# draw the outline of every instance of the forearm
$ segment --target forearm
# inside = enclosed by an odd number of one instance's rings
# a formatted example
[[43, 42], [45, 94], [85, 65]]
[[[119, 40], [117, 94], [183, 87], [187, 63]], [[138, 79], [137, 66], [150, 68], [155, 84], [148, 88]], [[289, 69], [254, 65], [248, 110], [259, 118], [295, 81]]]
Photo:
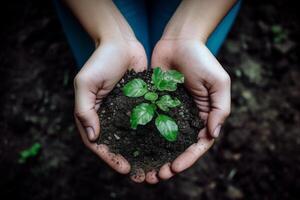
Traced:
[[165, 29], [162, 39], [199, 39], [205, 43], [210, 34], [211, 34], [218, 24], [227, 13], [236, 1], [237, 0], [183, 0], [172, 17]]
[[132, 30], [125, 19], [111, 0], [65, 0], [65, 1], [84, 28], [88, 33], [92, 37], [96, 43], [102, 42], [108, 40], [117, 39], [134, 40], [135, 38], [134, 34]]

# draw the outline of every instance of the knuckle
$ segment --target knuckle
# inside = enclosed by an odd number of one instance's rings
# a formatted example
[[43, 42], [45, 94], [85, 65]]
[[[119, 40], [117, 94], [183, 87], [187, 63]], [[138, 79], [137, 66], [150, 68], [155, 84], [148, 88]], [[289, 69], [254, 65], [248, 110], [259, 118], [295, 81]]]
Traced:
[[226, 118], [230, 115], [230, 108], [227, 109], [222, 111], [222, 115]]
[[225, 85], [226, 86], [230, 86], [231, 82], [231, 79], [229, 75], [227, 74], [229, 73], [224, 73], [219, 79], [220, 83]]
[[88, 111], [79, 111], [79, 110], [75, 108], [74, 112], [74, 116], [78, 118], [82, 123], [86, 124], [88, 120], [87, 115], [88, 117]]
[[80, 122], [85, 124], [86, 120], [85, 114], [84, 113], [79, 111], [75, 108], [74, 113], [74, 117], [78, 119]]
[[76, 88], [80, 87], [80, 85], [86, 84], [88, 79], [86, 78], [87, 77], [82, 74], [83, 73], [78, 73], [75, 77], [73, 82], [74, 86], [74, 88]]
[[80, 119], [84, 116], [83, 115], [82, 112], [79, 111], [75, 109], [74, 112], [74, 116]]

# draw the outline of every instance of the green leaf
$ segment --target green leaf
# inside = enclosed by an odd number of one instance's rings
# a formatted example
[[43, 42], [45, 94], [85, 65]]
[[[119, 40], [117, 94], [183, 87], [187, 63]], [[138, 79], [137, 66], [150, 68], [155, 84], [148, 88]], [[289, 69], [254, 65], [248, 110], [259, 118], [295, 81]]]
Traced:
[[162, 70], [160, 69], [162, 68], [157, 67], [153, 69], [152, 80], [153, 83], [157, 88], [159, 84], [163, 79], [164, 74]]
[[282, 43], [286, 38], [287, 40], [288, 35], [286, 31], [284, 30], [282, 26], [278, 25], [273, 25], [271, 28], [271, 30], [274, 36], [273, 41], [276, 43]]
[[177, 140], [178, 132], [178, 127], [175, 121], [170, 117], [166, 115], [161, 115], [163, 114], [159, 115], [158, 116], [155, 121], [155, 124], [157, 128], [163, 137], [167, 140], [171, 142]]
[[155, 67], [152, 76], [152, 81], [155, 87], [160, 91], [175, 91], [177, 88], [177, 83], [182, 83], [184, 82], [184, 78], [183, 74], [175, 70], [171, 70], [164, 72], [158, 67], [156, 69]]
[[147, 84], [141, 79], [137, 78], [130, 81], [126, 84], [125, 85], [122, 89], [125, 96], [132, 97], [140, 97], [144, 95], [148, 90], [147, 89]]
[[154, 92], [147, 92], [144, 97], [145, 99], [150, 101], [154, 101], [158, 99], [158, 94]]
[[34, 143], [31, 147], [20, 152], [20, 157], [18, 161], [20, 163], [24, 163], [26, 162], [28, 158], [33, 157], [35, 157], [39, 152], [41, 148], [41, 147], [40, 143]]
[[184, 78], [183, 74], [175, 70], [168, 70], [170, 71], [166, 71], [165, 75], [165, 79], [167, 80], [171, 80], [176, 83], [182, 83], [184, 82]]
[[140, 152], [137, 150], [133, 152], [133, 156], [135, 157], [139, 156]]
[[275, 34], [281, 34], [283, 32], [283, 28], [279, 25], [275, 25], [271, 26], [271, 31]]
[[159, 91], [176, 91], [177, 87], [177, 83], [173, 82], [174, 81], [162, 80], [157, 87]]
[[138, 125], [144, 125], [151, 121], [154, 115], [154, 114], [156, 107], [155, 105], [146, 103], [142, 103], [138, 105], [133, 109], [133, 110], [131, 114], [130, 120], [131, 128], [136, 129]]
[[169, 108], [174, 108], [180, 105], [181, 103], [177, 98], [171, 99], [173, 98], [169, 95], [165, 95], [161, 97], [160, 98], [156, 103], [158, 107], [162, 110], [166, 112], [169, 111]]

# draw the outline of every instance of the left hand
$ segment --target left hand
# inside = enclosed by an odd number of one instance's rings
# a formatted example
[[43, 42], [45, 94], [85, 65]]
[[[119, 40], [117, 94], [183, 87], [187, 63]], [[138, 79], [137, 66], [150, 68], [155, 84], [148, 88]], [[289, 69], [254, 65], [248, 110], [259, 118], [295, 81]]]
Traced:
[[147, 63], [145, 51], [141, 44], [136, 40], [129, 40], [116, 39], [109, 41], [100, 43], [91, 56], [77, 75], [74, 80], [75, 98], [75, 106], [74, 113], [76, 124], [83, 142], [87, 147], [116, 171], [122, 174], [129, 174], [131, 167], [128, 161], [121, 155], [110, 152], [108, 146], [104, 144], [98, 145], [96, 141], [101, 133], [100, 120], [97, 113], [102, 101], [109, 92], [114, 88], [117, 83], [124, 75], [128, 69], [132, 69], [136, 71], [144, 71], [147, 67]]
[[161, 39], [156, 45], [152, 55], [151, 66], [154, 67], [163, 67], [163, 69], [176, 69], [185, 75], [185, 86], [192, 96], [199, 110], [199, 115], [205, 124], [205, 128], [199, 131], [198, 142], [192, 145], [180, 155], [171, 163], [167, 163], [160, 168], [159, 172], [153, 171], [146, 173], [146, 181], [153, 184], [159, 181], [158, 177], [161, 179], [165, 180], [170, 178], [177, 173], [179, 173], [190, 167], [211, 147], [214, 142], [214, 139], [218, 137], [222, 125], [230, 112], [230, 78], [221, 65], [208, 49], [204, 43], [198, 40], [191, 39], [191, 40], [180, 39], [176, 40]]

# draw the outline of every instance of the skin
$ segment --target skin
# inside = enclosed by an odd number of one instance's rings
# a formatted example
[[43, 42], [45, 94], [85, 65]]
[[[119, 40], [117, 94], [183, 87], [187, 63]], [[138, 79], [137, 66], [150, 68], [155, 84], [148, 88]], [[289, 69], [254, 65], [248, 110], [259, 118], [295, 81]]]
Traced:
[[[95, 140], [100, 136], [100, 126], [99, 119], [97, 112], [101, 104], [102, 99], [113, 89], [115, 85], [123, 76], [126, 71], [132, 68], [136, 71], [142, 71], [146, 68], [147, 64], [142, 46], [136, 41], [112, 43], [102, 43], [96, 50], [76, 76], [74, 81], [75, 95], [75, 110], [74, 115], [79, 132], [85, 145], [95, 153], [114, 169], [120, 173], [125, 174], [130, 173], [130, 164], [120, 155], [115, 155], [107, 150], [108, 149], [106, 145], [96, 145]], [[113, 56], [119, 59], [111, 59], [112, 54]]]
[[[230, 112], [230, 78], [219, 62], [210, 52], [205, 45], [207, 39], [211, 33], [233, 4], [235, 0], [184, 0], [177, 9], [165, 29], [163, 36], [156, 45], [152, 55], [151, 66], [159, 66], [165, 69], [176, 69], [185, 75], [185, 85], [192, 95], [199, 110], [199, 117], [205, 121], [205, 128], [198, 133], [199, 141], [188, 148], [171, 163], [167, 163], [161, 167], [159, 171], [152, 170], [146, 173], [141, 169], [137, 169], [136, 176], [130, 177], [133, 181], [140, 183], [145, 181], [150, 184], [155, 184], [162, 180], [166, 180], [192, 166], [212, 145], [220, 132], [221, 126]], [[126, 174], [130, 172], [130, 165], [122, 155], [116, 155], [108, 151], [108, 147], [104, 145], [98, 145], [94, 142], [100, 135], [100, 126], [97, 111], [101, 104], [102, 99], [110, 92], [128, 69], [132, 68], [137, 71], [142, 71], [146, 69], [147, 65], [146, 55], [143, 47], [137, 40], [132, 30], [111, 0], [66, 0], [66, 2], [89, 34], [94, 39], [96, 47], [95, 51], [74, 79], [75, 97], [75, 106], [74, 113], [76, 124], [85, 145], [119, 173]]]
[[119, 173], [126, 174], [130, 173], [130, 166], [123, 156], [114, 154], [108, 151], [108, 147], [102, 144], [98, 146], [95, 140], [99, 137], [101, 130], [97, 111], [101, 104], [102, 99], [113, 89], [115, 85], [123, 76], [128, 69], [133, 69], [136, 71], [142, 71], [146, 69], [147, 65], [146, 55], [143, 47], [136, 39], [133, 32], [128, 24], [115, 6], [111, 1], [83, 0], [75, 0], [77, 1], [68, 0], [66, 2], [95, 42], [96, 49], [74, 79], [75, 103], [74, 115], [77, 127], [84, 144], [92, 151]]
[[[159, 178], [165, 180], [183, 171], [193, 165], [212, 145], [214, 141], [214, 138], [218, 137], [220, 131], [220, 127], [224, 122], [230, 111], [230, 78], [220, 64], [203, 43], [198, 40], [160, 40], [156, 46], [152, 56], [152, 66], [164, 66], [164, 69], [175, 69], [181, 72], [185, 75], [185, 85], [193, 97], [199, 110], [199, 116], [205, 123], [205, 128], [199, 132], [198, 138], [199, 138], [198, 142], [192, 145], [183, 153], [176, 158], [172, 163], [168, 163], [161, 167], [160, 171], [158, 172]], [[149, 182], [150, 180], [145, 179]]]
[[145, 176], [148, 183], [156, 183], [160, 180], [149, 178], [154, 176], [148, 175], [150, 173], [163, 180], [166, 180], [183, 171], [190, 167], [213, 145], [214, 141], [219, 135], [222, 125], [230, 112], [230, 78], [221, 65], [208, 49], [205, 44], [209, 36], [236, 1], [232, 0], [227, 1], [217, 0], [184, 0], [177, 9], [165, 29], [162, 37], [155, 47], [152, 55], [151, 64], [152, 67], [161, 66], [165, 69], [176, 69], [185, 75], [185, 85], [193, 97], [196, 104], [199, 110], [199, 116], [205, 123], [205, 128], [201, 130], [198, 135], [198, 142], [192, 145], [188, 148], [171, 163], [167, 163], [161, 167], [158, 172], [150, 172]]

